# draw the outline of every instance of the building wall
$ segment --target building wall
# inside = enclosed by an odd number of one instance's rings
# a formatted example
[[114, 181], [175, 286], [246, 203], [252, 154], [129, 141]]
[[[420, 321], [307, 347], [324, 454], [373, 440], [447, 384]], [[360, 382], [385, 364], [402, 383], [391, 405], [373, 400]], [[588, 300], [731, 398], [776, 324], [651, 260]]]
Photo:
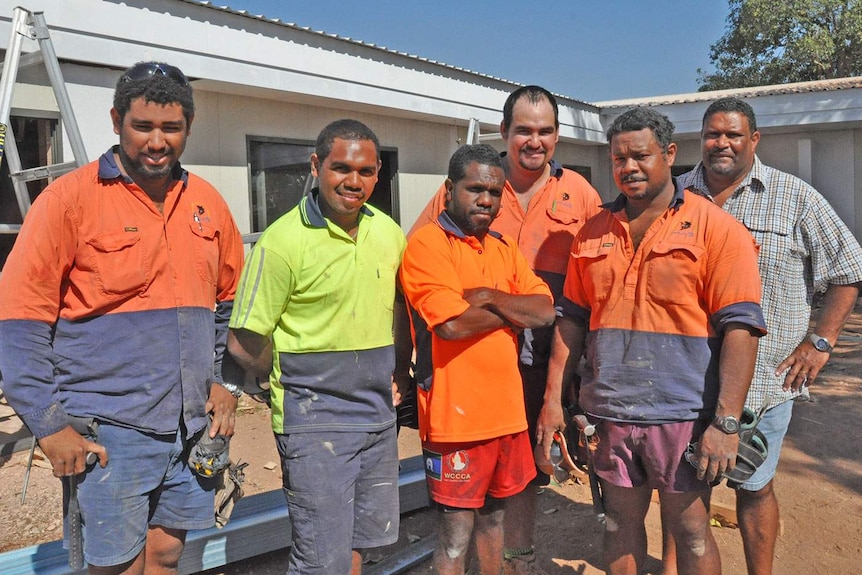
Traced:
[[[841, 218], [858, 238], [862, 238], [862, 221], [859, 203], [859, 186], [856, 175], [861, 167], [856, 158], [860, 156], [858, 144], [862, 141], [859, 129], [825, 130], [788, 133], [779, 133], [763, 130], [757, 149], [758, 156], [765, 164], [800, 177], [818, 190], [830, 203]], [[701, 158], [700, 141], [689, 137], [678, 140], [677, 165], [695, 165]]]
[[[325, 122], [345, 115], [363, 120], [377, 132], [384, 147], [397, 150], [400, 218], [406, 228], [444, 177], [449, 156], [465, 138], [468, 118], [479, 118], [485, 132], [499, 123], [502, 103], [515, 84], [364, 45], [177, 0], [138, 0], [118, 3], [95, 0], [22, 0], [29, 9], [44, 10], [58, 54], [64, 60], [63, 71], [89, 157], [93, 159], [117, 141], [108, 114], [118, 70], [141, 59], [162, 59], [178, 65], [196, 80], [198, 112], [183, 163], [210, 180], [224, 193], [243, 231], [250, 229], [247, 135], [312, 141]], [[855, 177], [862, 169], [858, 123], [862, 116], [862, 88], [836, 90], [776, 91], [750, 98], [764, 133], [760, 151], [765, 162], [808, 179], [825, 194], [858, 237], [862, 237], [862, 178]], [[605, 200], [616, 195], [601, 129], [633, 102], [605, 104], [602, 108], [561, 97], [561, 137], [556, 158], [566, 165], [590, 166], [592, 183]], [[695, 101], [686, 97], [656, 105], [676, 123], [680, 147], [678, 162], [693, 165], [699, 157], [697, 134], [706, 102], [701, 93]], [[27, 70], [18, 77], [26, 84], [13, 106], [22, 109], [57, 109], [43, 100], [45, 76]], [[8, 35], [11, 4], [0, 7], [0, 41]], [[116, 34], [117, 21], [134, 22], [123, 34]], [[39, 98], [26, 96], [29, 83]], [[65, 160], [72, 159], [66, 143]], [[502, 149], [499, 140], [488, 142]]]
[[313, 143], [321, 129], [328, 123], [339, 118], [350, 117], [366, 123], [377, 135], [383, 148], [396, 150], [398, 155], [399, 195], [402, 223], [408, 226], [443, 180], [450, 155], [458, 146], [459, 130], [453, 126], [336, 109], [209, 92], [196, 92], [197, 113], [189, 143], [183, 158], [184, 165], [212, 182], [226, 198], [242, 232], [249, 232], [251, 219], [251, 205], [246, 137], [253, 136], [307, 141]]

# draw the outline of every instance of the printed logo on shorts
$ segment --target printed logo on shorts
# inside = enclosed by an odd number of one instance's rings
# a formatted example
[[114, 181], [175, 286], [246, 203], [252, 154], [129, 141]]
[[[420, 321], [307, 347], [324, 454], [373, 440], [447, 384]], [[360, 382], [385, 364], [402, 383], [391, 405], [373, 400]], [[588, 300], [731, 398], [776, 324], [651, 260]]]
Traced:
[[466, 470], [469, 464], [468, 453], [462, 450], [458, 450], [445, 456], [447, 470], [444, 474], [444, 479], [451, 481], [466, 481], [470, 480], [470, 473]]
[[423, 450], [423, 456], [425, 464], [425, 472], [427, 477], [433, 480], [441, 481], [442, 471], [442, 457], [440, 453], [436, 453], [428, 450]]

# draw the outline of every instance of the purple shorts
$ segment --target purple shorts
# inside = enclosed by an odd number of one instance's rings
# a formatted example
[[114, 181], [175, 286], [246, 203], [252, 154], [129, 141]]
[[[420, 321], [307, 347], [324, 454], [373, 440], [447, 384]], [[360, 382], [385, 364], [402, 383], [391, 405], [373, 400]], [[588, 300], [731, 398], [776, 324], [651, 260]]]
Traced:
[[631, 424], [602, 420], [597, 426], [599, 442], [593, 457], [593, 466], [598, 476], [612, 485], [629, 488], [646, 486], [663, 492], [678, 493], [706, 490], [710, 485], [704, 480], [697, 480], [697, 470], [684, 459], [684, 454], [689, 443], [698, 440], [709, 423], [708, 420], [687, 421], [661, 424]]

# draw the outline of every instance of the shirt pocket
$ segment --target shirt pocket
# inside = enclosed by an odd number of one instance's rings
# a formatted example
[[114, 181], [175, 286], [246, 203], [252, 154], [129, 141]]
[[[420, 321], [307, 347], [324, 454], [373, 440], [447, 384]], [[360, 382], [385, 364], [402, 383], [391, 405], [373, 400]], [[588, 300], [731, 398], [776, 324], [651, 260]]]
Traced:
[[579, 246], [570, 254], [575, 260], [578, 269], [582, 272], [581, 280], [588, 300], [593, 297], [596, 302], [603, 302], [608, 300], [611, 294], [611, 289], [614, 284], [615, 274], [614, 266], [608, 264], [608, 257], [612, 252], [614, 245], [612, 241], [590, 241]]
[[146, 251], [140, 235], [136, 233], [122, 232], [108, 232], [89, 238], [86, 242], [88, 248], [91, 266], [94, 272], [96, 286], [102, 294], [114, 298], [144, 292], [152, 279], [151, 260]]
[[394, 301], [396, 289], [396, 279], [397, 269], [390, 265], [382, 264], [378, 264], [377, 269], [377, 280], [379, 285], [378, 292], [381, 299], [381, 303], [386, 310], [391, 311], [394, 309]]
[[546, 217], [545, 228], [540, 232], [545, 236], [534, 240], [536, 252], [534, 268], [540, 270], [563, 274], [565, 273], [574, 237], [577, 232], [583, 224], [582, 218], [568, 210], [560, 209], [553, 210], [548, 208], [545, 213]]
[[705, 252], [705, 247], [697, 244], [667, 241], [663, 241], [658, 243], [653, 247], [649, 256], [649, 266], [646, 289], [649, 300], [664, 305], [690, 305], [698, 301], [701, 281], [701, 271], [702, 257]]
[[211, 223], [199, 221], [191, 221], [190, 228], [193, 234], [193, 250], [195, 262], [195, 267], [199, 276], [213, 286], [217, 285], [219, 261], [218, 236], [217, 229]]

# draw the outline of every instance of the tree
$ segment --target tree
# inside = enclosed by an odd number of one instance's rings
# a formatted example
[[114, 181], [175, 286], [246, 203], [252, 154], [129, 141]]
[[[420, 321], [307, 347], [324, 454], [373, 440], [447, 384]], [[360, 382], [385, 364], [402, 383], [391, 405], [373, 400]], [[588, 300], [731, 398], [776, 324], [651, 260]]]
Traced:
[[700, 91], [724, 89], [846, 77], [862, 74], [862, 0], [729, 0], [730, 12], [725, 33], [710, 49], [710, 60], [716, 71], [711, 73], [698, 68]]

